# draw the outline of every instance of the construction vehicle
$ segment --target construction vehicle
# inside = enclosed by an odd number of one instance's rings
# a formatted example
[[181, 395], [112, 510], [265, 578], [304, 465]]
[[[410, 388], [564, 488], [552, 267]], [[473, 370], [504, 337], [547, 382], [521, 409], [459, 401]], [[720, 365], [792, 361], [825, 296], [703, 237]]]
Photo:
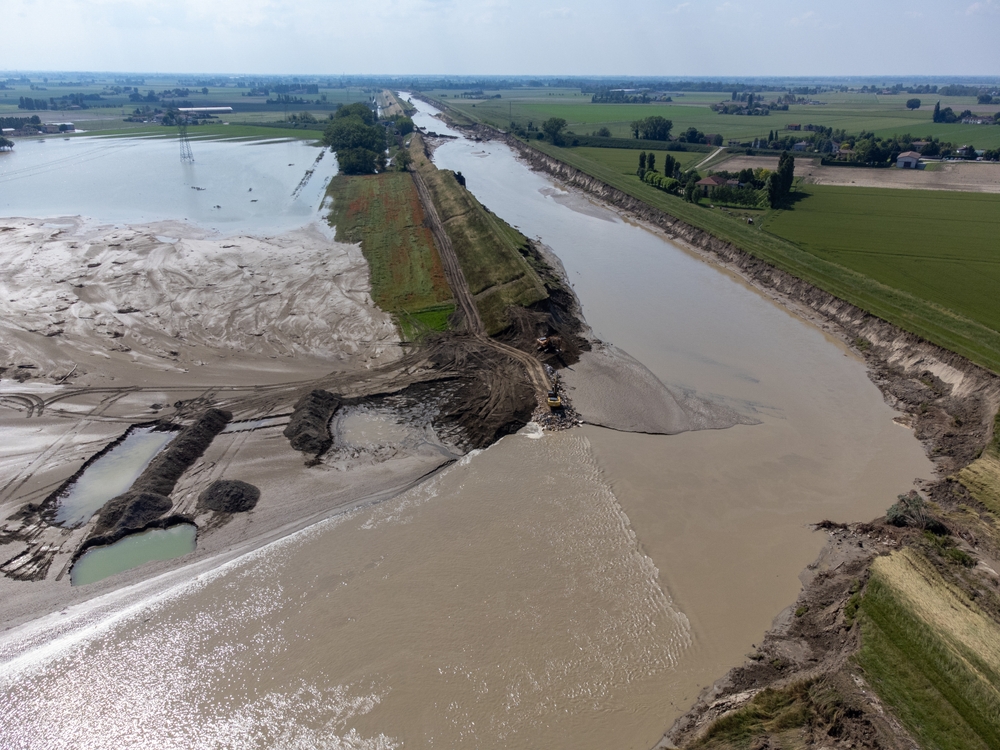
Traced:
[[546, 402], [549, 408], [553, 410], [561, 408], [563, 404], [560, 395], [554, 390], [548, 391]]

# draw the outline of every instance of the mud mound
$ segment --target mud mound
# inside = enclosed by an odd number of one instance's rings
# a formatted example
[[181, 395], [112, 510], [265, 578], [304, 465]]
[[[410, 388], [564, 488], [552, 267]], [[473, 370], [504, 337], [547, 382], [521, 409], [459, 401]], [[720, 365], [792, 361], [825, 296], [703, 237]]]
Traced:
[[172, 503], [169, 498], [163, 495], [146, 491], [129, 491], [107, 502], [101, 512], [95, 530], [95, 535], [104, 535], [111, 531], [138, 529], [144, 527], [157, 519], [171, 509]]
[[484, 343], [471, 337], [452, 336], [450, 346], [439, 349], [434, 356], [435, 363], [441, 370], [462, 373], [452, 379], [454, 390], [435, 420], [435, 429], [441, 434], [447, 434], [457, 429], [462, 449], [485, 448], [503, 436], [516, 432], [531, 420], [533, 411], [537, 405], [535, 393], [522, 363]]
[[132, 486], [131, 492], [147, 492], [169, 496], [181, 475], [202, 456], [217, 434], [221, 432], [232, 418], [232, 413], [211, 407], [194, 424], [182, 430], [165, 451], [155, 458]]
[[198, 500], [199, 508], [227, 513], [245, 512], [253, 509], [260, 498], [260, 490], [255, 486], [239, 480], [217, 480], [201, 493]]
[[291, 418], [283, 433], [289, 440], [293, 449], [306, 453], [320, 455], [329, 449], [333, 441], [329, 431], [329, 421], [342, 402], [335, 395], [323, 390], [315, 390], [301, 398], [296, 404]]

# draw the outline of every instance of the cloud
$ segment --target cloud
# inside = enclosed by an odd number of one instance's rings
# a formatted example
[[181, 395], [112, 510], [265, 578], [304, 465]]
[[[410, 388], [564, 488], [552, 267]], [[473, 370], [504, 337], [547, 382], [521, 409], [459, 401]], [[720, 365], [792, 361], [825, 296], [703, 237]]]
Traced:
[[1000, 7], [995, 4], [993, 0], [983, 0], [974, 3], [967, 8], [966, 15], [973, 15], [981, 13], [993, 12], [997, 11]]

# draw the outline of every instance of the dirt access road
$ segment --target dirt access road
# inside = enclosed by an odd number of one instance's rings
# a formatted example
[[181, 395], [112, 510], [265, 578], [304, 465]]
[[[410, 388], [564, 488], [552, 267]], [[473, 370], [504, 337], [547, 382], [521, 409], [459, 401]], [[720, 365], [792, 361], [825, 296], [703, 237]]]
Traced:
[[538, 359], [518, 349], [496, 341], [487, 336], [485, 328], [452, 244], [434, 205], [428, 188], [419, 172], [413, 170], [412, 175], [442, 259], [446, 276], [454, 294], [466, 328], [476, 339], [522, 363], [535, 390], [540, 405], [544, 404], [551, 384], [542, 364]]

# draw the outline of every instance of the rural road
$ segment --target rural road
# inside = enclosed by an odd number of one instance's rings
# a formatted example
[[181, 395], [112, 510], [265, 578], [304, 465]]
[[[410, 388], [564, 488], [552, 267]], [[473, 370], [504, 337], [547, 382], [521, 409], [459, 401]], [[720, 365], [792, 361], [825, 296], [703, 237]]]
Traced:
[[697, 164], [694, 168], [696, 170], [702, 167], [702, 166], [710, 161], [721, 152], [724, 151], [724, 147], [719, 147], [716, 151], [712, 152], [709, 156]]

